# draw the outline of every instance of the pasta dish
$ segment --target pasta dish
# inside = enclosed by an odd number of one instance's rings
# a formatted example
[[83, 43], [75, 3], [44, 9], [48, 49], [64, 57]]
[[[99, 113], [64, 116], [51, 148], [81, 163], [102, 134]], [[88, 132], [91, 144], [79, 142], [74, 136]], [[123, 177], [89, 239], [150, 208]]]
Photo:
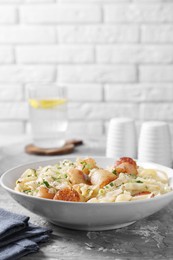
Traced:
[[41, 166], [37, 169], [27, 169], [16, 182], [15, 190], [24, 193], [28, 195], [47, 199], [68, 201], [93, 203], [98, 202], [119, 202], [140, 200], [157, 196], [170, 192], [172, 190], [169, 185], [169, 181], [166, 173], [155, 169], [145, 169], [137, 165], [133, 159], [127, 157], [123, 157], [118, 160], [113, 165], [106, 168], [101, 168], [93, 158], [78, 158], [73, 162], [69, 160], [64, 160], [54, 165], [50, 165], [42, 167]]

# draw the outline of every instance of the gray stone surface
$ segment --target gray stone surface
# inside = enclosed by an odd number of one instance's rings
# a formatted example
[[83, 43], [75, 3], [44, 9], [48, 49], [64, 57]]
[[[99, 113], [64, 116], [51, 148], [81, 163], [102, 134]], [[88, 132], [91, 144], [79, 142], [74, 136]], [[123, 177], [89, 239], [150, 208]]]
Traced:
[[[55, 259], [62, 260], [92, 259], [97, 260], [108, 259], [112, 260], [113, 259], [119, 260], [124, 259], [129, 259], [133, 260], [138, 259], [173, 259], [173, 202], [168, 206], [159, 212], [128, 227], [115, 230], [100, 232], [85, 232], [65, 229], [53, 225], [49, 223], [44, 219], [34, 214], [23, 208], [8, 195], [5, 191], [0, 188], [0, 207], [19, 213], [29, 215], [32, 223], [39, 225], [48, 226], [53, 229], [53, 233], [49, 242], [42, 245], [40, 250], [38, 253], [29, 255], [23, 258], [24, 260], [47, 259], [51, 260]], [[19, 164], [30, 162], [34, 160], [43, 160], [49, 157], [34, 156], [28, 155], [23, 152], [23, 144], [18, 144], [20, 145], [3, 148], [0, 151], [0, 175], [6, 170]], [[104, 155], [104, 150], [102, 142], [100, 144], [93, 140], [83, 147], [79, 147], [74, 154], [75, 156], [80, 154], [91, 155]]]

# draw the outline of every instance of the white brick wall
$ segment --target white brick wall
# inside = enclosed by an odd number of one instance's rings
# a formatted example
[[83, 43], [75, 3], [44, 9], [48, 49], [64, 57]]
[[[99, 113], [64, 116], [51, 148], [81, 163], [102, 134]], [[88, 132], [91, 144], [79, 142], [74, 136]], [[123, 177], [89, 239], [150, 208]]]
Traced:
[[141, 26], [141, 42], [144, 43], [158, 43], [156, 44], [163, 43], [172, 43], [173, 41], [173, 24], [171, 23], [167, 23], [169, 24], [165, 24], [151, 25], [153, 24], [147, 25], [149, 24]]
[[140, 0], [137, 2], [136, 0], [136, 4], [131, 3], [131, 4], [123, 4], [115, 5], [117, 6], [111, 4], [104, 7], [105, 9], [105, 21], [108, 22], [137, 22], [141, 23], [160, 22], [173, 22], [173, 6], [170, 2], [170, 4], [153, 4], [144, 3], [140, 4]]
[[0, 46], [0, 64], [4, 64], [13, 63], [14, 61], [14, 57], [13, 48], [8, 46]]
[[112, 117], [126, 116], [127, 117], [132, 116], [137, 119], [139, 116], [138, 106], [137, 104], [133, 104], [119, 103], [121, 104], [113, 103], [89, 103], [87, 102], [81, 106], [81, 103], [72, 103], [69, 107], [69, 118], [73, 120], [83, 120], [81, 119], [90, 120], [106, 120], [111, 118]]
[[141, 65], [139, 68], [139, 78], [141, 82], [172, 82], [173, 80], [173, 65], [162, 65], [158, 64], [160, 65], [152, 65], [154, 66], [147, 65], [149, 66]]
[[[10, 121], [6, 120], [8, 121], [2, 122], [4, 121], [0, 122], [0, 131], [1, 135], [8, 135], [6, 134], [11, 135], [12, 135], [12, 136], [16, 134], [16, 135], [23, 134], [24, 130], [25, 132], [24, 125], [22, 122], [23, 121], [15, 121], [17, 122]], [[1, 141], [3, 138], [3, 136], [2, 136]]]
[[136, 119], [138, 126], [144, 120], [164, 120], [169, 122], [173, 133], [173, 0], [167, 0], [32, 0], [0, 0], [0, 134], [8, 133], [12, 134], [29, 132], [27, 97], [26, 92], [29, 84], [55, 83], [68, 86], [69, 108], [70, 132], [78, 135], [82, 134], [101, 136], [105, 133], [108, 120], [115, 116], [128, 116]]
[[22, 85], [14, 83], [10, 84], [6, 84], [5, 82], [5, 84], [1, 83], [0, 86], [0, 101], [22, 101], [24, 97], [24, 89]]
[[60, 43], [67, 44], [78, 44], [80, 43], [85, 44], [89, 44], [93, 45], [98, 44], [108, 44], [112, 43], [113, 44], [118, 42], [119, 43], [133, 43], [138, 42], [139, 38], [139, 29], [137, 25], [118, 24], [102, 24], [98, 25], [92, 24], [94, 25], [66, 25], [58, 26], [57, 29], [58, 39]]
[[[38, 46], [24, 46], [16, 47], [16, 59], [18, 63], [26, 64], [55, 63], [65, 63], [69, 64], [78, 63], [93, 63], [94, 61], [94, 47], [90, 46], [76, 46], [52, 45], [40, 46], [36, 45]], [[1, 51], [0, 54], [1, 56]]]
[[31, 82], [39, 82], [43, 81], [50, 82], [54, 80], [55, 80], [55, 68], [51, 66], [43, 65], [36, 66], [32, 65], [3, 65], [5, 66], [0, 66], [0, 82], [11, 82], [9, 83], [16, 82], [24, 83]]
[[0, 103], [0, 119], [3, 120], [24, 120], [28, 119], [28, 107], [26, 102], [21, 102], [18, 101], [14, 102], [6, 102]]
[[110, 66], [112, 65], [98, 65], [94, 64], [96, 65], [85, 65], [81, 66], [77, 65], [65, 65], [59, 66], [58, 71], [58, 80], [61, 82], [83, 82], [81, 83], [90, 82], [102, 83], [113, 82], [134, 82], [136, 79], [136, 70], [134, 66], [126, 65]]
[[143, 45], [139, 44], [133, 45], [126, 45], [120, 44], [122, 45], [106, 46], [98, 46], [96, 50], [96, 58], [98, 63], [122, 63], [126, 63], [149, 64], [153, 63], [157, 64], [162, 63], [173, 63], [173, 45], [157, 46], [159, 45]]
[[6, 26], [2, 25], [4, 26], [0, 26], [0, 44], [34, 44], [34, 43], [39, 44], [48, 43], [46, 44], [55, 43], [56, 41], [56, 36], [55, 29], [49, 26], [38, 26], [12, 25]]
[[0, 24], [12, 24], [17, 22], [17, 15], [16, 8], [12, 6], [13, 7], [9, 6], [6, 7], [2, 6], [1, 6], [0, 11]]
[[29, 6], [24, 6], [20, 7], [19, 12], [20, 12], [21, 22], [31, 24], [35, 24], [60, 23], [72, 23], [70, 22], [77, 23], [96, 23], [101, 21], [101, 10], [99, 6], [95, 5], [72, 5], [74, 4], [66, 5], [58, 5], [53, 4], [49, 5]]
[[138, 84], [113, 84], [105, 85], [105, 100], [109, 102], [109, 101], [113, 101], [120, 102], [120, 101], [127, 102], [135, 102], [139, 103], [140, 102], [144, 102], [148, 105], [148, 102], [170, 102], [172, 101], [173, 93], [173, 85], [168, 83], [169, 84], [163, 83], [165, 84], [149, 83], [140, 83]]

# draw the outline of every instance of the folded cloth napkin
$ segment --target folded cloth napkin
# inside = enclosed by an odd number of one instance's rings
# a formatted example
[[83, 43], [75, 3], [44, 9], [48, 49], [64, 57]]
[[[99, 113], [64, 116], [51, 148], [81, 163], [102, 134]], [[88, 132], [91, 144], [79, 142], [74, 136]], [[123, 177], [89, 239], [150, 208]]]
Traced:
[[38, 243], [47, 241], [52, 230], [44, 227], [39, 227], [32, 224], [28, 222], [30, 218], [26, 216], [13, 213], [0, 208], [0, 260], [13, 260], [18, 259], [29, 253], [37, 252], [39, 249]]
[[10, 244], [1, 248], [0, 249], [0, 259], [3, 260], [13, 260], [18, 259], [30, 253], [33, 253], [38, 251], [39, 250], [39, 246], [35, 242], [31, 241], [33, 240], [23, 239]]

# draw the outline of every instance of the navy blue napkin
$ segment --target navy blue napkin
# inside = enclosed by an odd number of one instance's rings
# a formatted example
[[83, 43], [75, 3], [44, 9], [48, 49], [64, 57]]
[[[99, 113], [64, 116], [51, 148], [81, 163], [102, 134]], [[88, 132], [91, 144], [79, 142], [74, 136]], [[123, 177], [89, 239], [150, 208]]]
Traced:
[[5, 238], [5, 237], [17, 232], [23, 229], [27, 226], [29, 218], [29, 217], [12, 213], [1, 208], [0, 209], [0, 239]]
[[27, 239], [23, 239], [15, 242], [1, 248], [0, 249], [0, 259], [3, 260], [15, 260], [20, 258], [30, 253], [33, 253], [38, 251], [39, 249], [39, 247], [36, 242]]
[[39, 227], [32, 224], [27, 221], [29, 221], [29, 217], [22, 215], [15, 214], [0, 208], [0, 259], [3, 260], [8, 260], [12, 259], [13, 260], [18, 259], [22, 257], [27, 254], [37, 252], [39, 249], [38, 243], [45, 242], [49, 239], [49, 235], [53, 231], [49, 229], [44, 227]]

